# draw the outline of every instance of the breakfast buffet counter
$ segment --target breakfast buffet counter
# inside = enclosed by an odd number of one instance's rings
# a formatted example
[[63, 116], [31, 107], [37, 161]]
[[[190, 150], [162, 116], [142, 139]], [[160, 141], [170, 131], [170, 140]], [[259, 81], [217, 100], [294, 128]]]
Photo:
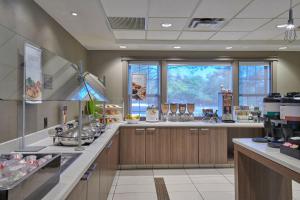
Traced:
[[235, 191], [236, 199], [250, 200], [253, 196], [255, 199], [292, 200], [292, 179], [300, 183], [300, 160], [291, 157], [280, 153], [280, 149], [271, 148], [265, 143], [255, 143], [249, 138], [247, 139], [233, 139], [234, 145], [235, 178]]

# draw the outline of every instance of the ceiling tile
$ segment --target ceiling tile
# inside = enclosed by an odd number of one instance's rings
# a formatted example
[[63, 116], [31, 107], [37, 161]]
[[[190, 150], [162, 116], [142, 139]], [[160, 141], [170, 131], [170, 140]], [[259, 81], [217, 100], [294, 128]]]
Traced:
[[194, 14], [193, 17], [198, 17], [205, 18], [209, 17], [210, 18], [223, 18], [227, 19], [231, 18], [237, 14], [240, 10], [248, 4], [251, 0], [226, 0], [226, 3], [224, 3], [224, 0], [202, 0]]
[[119, 30], [117, 31], [113, 31], [114, 34], [116, 39], [145, 39], [145, 31], [135, 31]]
[[282, 31], [280, 30], [275, 31], [273, 30], [271, 31], [265, 30], [261, 31], [257, 31], [253, 32], [246, 36], [247, 37], [242, 38], [242, 40], [271, 40], [282, 33]]
[[248, 34], [248, 32], [218, 32], [217, 34], [213, 36], [210, 40], [238, 40], [244, 36]]
[[146, 0], [101, 0], [102, 4], [107, 16], [110, 17], [146, 17], [147, 15], [148, 1]]
[[192, 32], [185, 31], [184, 33], [183, 31], [180, 37], [179, 40], [207, 40], [216, 32]]
[[233, 19], [221, 30], [224, 31], [252, 31], [256, 29], [267, 22], [271, 20], [267, 19]]
[[148, 31], [147, 34], [147, 40], [176, 40], [178, 37], [180, 33], [179, 31]]
[[149, 15], [149, 17], [190, 17], [199, 0], [150, 0]]
[[[187, 18], [149, 18], [148, 21], [148, 30], [182, 30], [184, 27], [187, 21]], [[172, 25], [172, 26], [168, 28], [164, 28], [160, 25], [164, 23], [171, 23]]]
[[237, 18], [274, 18], [276, 17], [287, 10], [288, 10], [289, 6], [289, 1], [285, 0], [254, 0], [250, 5], [237, 16]]

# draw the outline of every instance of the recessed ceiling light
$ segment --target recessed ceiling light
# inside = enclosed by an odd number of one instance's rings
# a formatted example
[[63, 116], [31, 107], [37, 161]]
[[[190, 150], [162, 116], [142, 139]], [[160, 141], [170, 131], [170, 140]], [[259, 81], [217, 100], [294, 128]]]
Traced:
[[78, 16], [78, 13], [76, 12], [72, 12], [71, 15], [74, 16]]
[[168, 28], [172, 26], [172, 24], [170, 23], [163, 23], [160, 25], [164, 28]]
[[233, 48], [234, 47], [226, 47], [225, 49], [229, 50]]
[[279, 50], [284, 50], [288, 48], [285, 46], [281, 47], [279, 47]]
[[120, 48], [122, 49], [126, 49], [127, 47], [128, 46], [121, 45]]
[[176, 49], [180, 49], [182, 47], [179, 46], [175, 46], [172, 48]]

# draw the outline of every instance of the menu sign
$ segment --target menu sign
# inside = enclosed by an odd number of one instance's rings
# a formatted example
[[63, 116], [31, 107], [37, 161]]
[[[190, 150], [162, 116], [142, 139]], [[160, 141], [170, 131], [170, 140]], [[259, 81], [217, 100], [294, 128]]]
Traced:
[[42, 53], [41, 49], [27, 43], [25, 43], [24, 51], [25, 69], [25, 99], [27, 103], [40, 103], [42, 99], [42, 69], [41, 65]]
[[139, 100], [145, 100], [146, 98], [146, 89], [147, 81], [146, 74], [132, 74], [132, 99]]

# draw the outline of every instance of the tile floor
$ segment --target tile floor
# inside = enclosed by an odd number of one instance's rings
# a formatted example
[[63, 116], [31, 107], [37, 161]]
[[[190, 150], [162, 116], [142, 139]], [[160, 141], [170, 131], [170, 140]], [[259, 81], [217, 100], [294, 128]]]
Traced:
[[[234, 200], [234, 172], [232, 168], [223, 168], [221, 169], [172, 169], [150, 170], [124, 170], [118, 171], [109, 195], [108, 200], [155, 200], [157, 199], [154, 181], [154, 177], [163, 177], [169, 194], [170, 200]], [[293, 194], [294, 200], [300, 200], [300, 184], [293, 182]]]

